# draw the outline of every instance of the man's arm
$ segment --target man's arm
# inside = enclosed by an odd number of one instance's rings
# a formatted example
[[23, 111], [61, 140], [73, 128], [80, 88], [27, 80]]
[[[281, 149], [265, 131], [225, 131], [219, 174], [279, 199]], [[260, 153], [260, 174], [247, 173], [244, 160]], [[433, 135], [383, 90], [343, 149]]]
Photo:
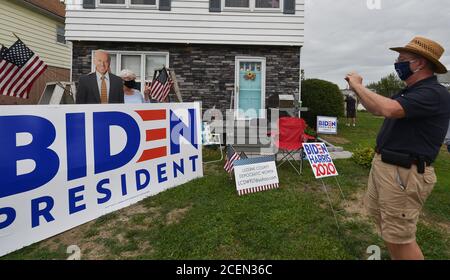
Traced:
[[366, 88], [362, 83], [363, 80], [361, 76], [355, 73], [352, 73], [347, 75], [346, 79], [349, 84], [351, 89], [357, 94], [361, 102], [366, 109], [370, 112], [375, 115], [382, 116], [389, 118], [396, 119], [405, 117], [405, 112], [403, 108], [400, 103], [395, 100], [390, 99], [380, 95]]

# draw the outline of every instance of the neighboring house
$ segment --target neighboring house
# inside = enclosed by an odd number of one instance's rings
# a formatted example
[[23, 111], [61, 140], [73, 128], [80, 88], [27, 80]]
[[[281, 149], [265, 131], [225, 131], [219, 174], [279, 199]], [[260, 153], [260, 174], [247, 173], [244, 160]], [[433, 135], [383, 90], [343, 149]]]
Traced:
[[48, 69], [39, 78], [34, 84], [30, 93], [30, 98], [25, 100], [19, 98], [0, 95], [0, 104], [36, 104], [39, 100], [47, 82], [60, 81], [70, 81], [71, 61], [71, 44], [66, 41], [64, 35], [65, 6], [58, 0], [0, 0], [0, 43], [8, 47], [16, 41], [13, 32], [48, 65]]
[[[117, 73], [126, 68], [136, 71], [141, 88], [153, 78], [154, 70], [165, 65], [175, 70], [184, 101], [201, 101], [204, 110], [214, 106], [222, 110], [231, 108], [232, 91], [236, 92], [233, 108], [256, 110], [278, 106], [278, 95], [299, 93], [300, 86], [300, 52], [304, 42], [304, 0], [118, 0], [66, 0], [66, 38], [73, 42], [73, 67], [72, 77], [75, 82], [83, 75], [93, 71], [92, 56], [94, 49], [105, 49], [112, 54], [111, 72]], [[239, 119], [264, 118], [264, 114], [256, 111], [238, 114]], [[249, 75], [250, 79], [246, 79], [245, 74], [250, 70], [256, 75]]]
[[436, 75], [438, 76], [438, 81], [443, 85], [450, 91], [450, 71], [449, 73]]

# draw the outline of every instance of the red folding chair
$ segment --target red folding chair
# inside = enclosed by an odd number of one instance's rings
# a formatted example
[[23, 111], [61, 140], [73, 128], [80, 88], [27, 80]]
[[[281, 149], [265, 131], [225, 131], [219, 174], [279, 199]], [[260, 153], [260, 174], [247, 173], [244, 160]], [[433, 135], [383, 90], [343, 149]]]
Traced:
[[[303, 166], [303, 156], [304, 156], [302, 143], [307, 141], [310, 136], [306, 135], [304, 132], [307, 126], [304, 120], [300, 118], [290, 117], [283, 117], [279, 119], [278, 132], [276, 133], [271, 133], [272, 137], [274, 137], [274, 143], [278, 151], [276, 155], [277, 159], [281, 153], [281, 158], [279, 161], [278, 167], [281, 166], [287, 162], [291, 165], [298, 174], [301, 175]], [[298, 167], [290, 161], [296, 162], [298, 160], [294, 157], [298, 153], [300, 162]]]

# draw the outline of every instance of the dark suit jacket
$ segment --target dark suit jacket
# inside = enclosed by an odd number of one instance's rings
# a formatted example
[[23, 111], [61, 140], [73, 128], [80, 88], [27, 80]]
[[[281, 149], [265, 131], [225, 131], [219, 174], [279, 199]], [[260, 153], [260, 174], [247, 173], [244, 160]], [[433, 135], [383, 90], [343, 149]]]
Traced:
[[[97, 81], [96, 72], [90, 74], [82, 76], [79, 81], [76, 96], [76, 104], [101, 104], [100, 94]], [[124, 103], [123, 82], [121, 78], [113, 74], [109, 73], [110, 82], [109, 103]]]

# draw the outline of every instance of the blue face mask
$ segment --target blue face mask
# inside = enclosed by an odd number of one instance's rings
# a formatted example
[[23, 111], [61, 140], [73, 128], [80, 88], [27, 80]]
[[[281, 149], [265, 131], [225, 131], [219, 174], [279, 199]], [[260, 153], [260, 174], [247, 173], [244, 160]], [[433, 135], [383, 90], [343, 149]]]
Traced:
[[124, 85], [128, 88], [133, 89], [136, 87], [136, 83], [135, 80], [130, 80], [132, 81], [124, 81]]
[[410, 63], [415, 61], [406, 61], [404, 62], [399, 62], [395, 63], [395, 69], [399, 77], [402, 81], [405, 81], [409, 79], [415, 72], [412, 71], [410, 67]]

